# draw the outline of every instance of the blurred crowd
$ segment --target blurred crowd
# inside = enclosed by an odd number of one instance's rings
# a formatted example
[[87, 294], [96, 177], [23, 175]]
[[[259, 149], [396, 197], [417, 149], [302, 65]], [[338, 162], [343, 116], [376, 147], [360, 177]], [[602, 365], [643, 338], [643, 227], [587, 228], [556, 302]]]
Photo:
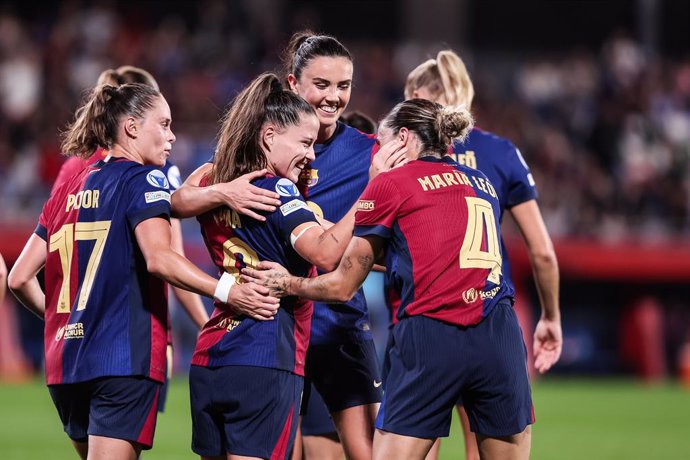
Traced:
[[[552, 237], [655, 240], [681, 236], [690, 226], [690, 62], [648, 52], [626, 33], [613, 31], [598, 49], [574, 48], [553, 56], [535, 51], [456, 49], [468, 64], [477, 94], [473, 110], [479, 126], [507, 137], [521, 150], [537, 181], [543, 214]], [[126, 64], [141, 66], [154, 74], [171, 106], [176, 140], [172, 159], [187, 174], [210, 156], [223, 108], [246, 82], [264, 70], [281, 70], [280, 52], [293, 31], [308, 23], [321, 33], [317, 12], [304, 9], [286, 14], [265, 14], [269, 0], [230, 2], [209, 0], [201, 2], [187, 2], [184, 11], [156, 11], [146, 7], [123, 9], [104, 3], [60, 2], [53, 12], [28, 19], [6, 8], [0, 14], [0, 219], [4, 223], [20, 220], [34, 221], [62, 162], [59, 152], [59, 133], [102, 70]], [[402, 98], [402, 90], [407, 72], [440, 49], [440, 44], [409, 43], [394, 36], [387, 42], [339, 37], [350, 49], [355, 59], [355, 80], [349, 109], [361, 111], [376, 119]]]

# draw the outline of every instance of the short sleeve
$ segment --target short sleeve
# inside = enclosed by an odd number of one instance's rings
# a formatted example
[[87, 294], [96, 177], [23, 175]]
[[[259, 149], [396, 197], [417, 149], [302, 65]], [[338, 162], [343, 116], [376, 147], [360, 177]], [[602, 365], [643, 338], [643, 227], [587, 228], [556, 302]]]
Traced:
[[272, 191], [279, 193], [281, 204], [279, 208], [267, 217], [269, 221], [278, 231], [285, 242], [290, 242], [290, 236], [293, 230], [300, 225], [306, 222], [317, 222], [315, 215], [300, 193], [296, 185], [286, 178], [282, 178], [276, 181], [272, 181], [266, 182], [271, 185]]
[[355, 218], [355, 224], [354, 235], [359, 236], [376, 235], [385, 238], [389, 238], [401, 203], [400, 195], [396, 186], [384, 175], [378, 176], [367, 185], [358, 202]]
[[132, 228], [136, 228], [139, 223], [149, 218], [163, 216], [168, 220], [171, 213], [169, 183], [166, 176], [161, 170], [148, 167], [141, 167], [127, 180], [128, 192], [125, 196], [128, 196], [129, 200], [126, 213], [127, 218]]
[[510, 172], [509, 177], [508, 195], [506, 199], [506, 207], [510, 208], [517, 205], [537, 198], [537, 192], [534, 180], [527, 164], [521, 154], [519, 150], [510, 144], [511, 151], [508, 158], [508, 167]]

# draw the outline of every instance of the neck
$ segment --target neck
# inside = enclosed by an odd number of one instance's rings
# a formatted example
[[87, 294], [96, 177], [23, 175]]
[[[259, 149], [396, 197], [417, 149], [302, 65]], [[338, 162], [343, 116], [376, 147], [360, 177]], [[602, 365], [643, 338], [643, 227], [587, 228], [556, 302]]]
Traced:
[[136, 163], [144, 164], [143, 158], [137, 155], [132, 153], [124, 148], [121, 144], [115, 144], [109, 151], [109, 155], [116, 158], [125, 158], [131, 161], [138, 162]]
[[337, 123], [333, 124], [325, 127], [324, 126], [320, 126], [316, 141], [317, 144], [322, 144], [329, 140], [333, 136], [335, 132], [337, 127]]

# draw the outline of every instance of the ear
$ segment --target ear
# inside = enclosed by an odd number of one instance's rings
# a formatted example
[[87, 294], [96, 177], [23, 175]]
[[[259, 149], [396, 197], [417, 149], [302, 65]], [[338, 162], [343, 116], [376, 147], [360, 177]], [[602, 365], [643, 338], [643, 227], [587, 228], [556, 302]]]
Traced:
[[294, 92], [295, 93], [297, 93], [297, 89], [296, 86], [298, 81], [294, 74], [290, 73], [287, 78], [290, 90]]
[[416, 88], [412, 93], [411, 98], [412, 99], [420, 98], [419, 92]]
[[276, 131], [275, 127], [271, 124], [266, 124], [262, 129], [261, 133], [261, 137], [262, 143], [268, 151], [271, 151], [273, 144], [275, 140]]
[[410, 133], [408, 129], [409, 128], [403, 127], [399, 130], [397, 137], [403, 144], [404, 145], [406, 145], [410, 138]]
[[132, 117], [127, 117], [124, 122], [124, 126], [125, 132], [130, 138], [136, 139], [138, 136], [137, 132], [138, 128], [138, 123], [136, 119]]

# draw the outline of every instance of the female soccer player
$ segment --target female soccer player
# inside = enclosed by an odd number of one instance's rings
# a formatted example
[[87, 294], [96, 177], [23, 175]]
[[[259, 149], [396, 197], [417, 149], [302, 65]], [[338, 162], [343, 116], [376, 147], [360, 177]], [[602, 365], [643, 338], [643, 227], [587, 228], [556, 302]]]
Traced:
[[[175, 139], [169, 106], [159, 91], [147, 85], [128, 84], [117, 87], [106, 85], [97, 87], [76, 114], [75, 120], [65, 133], [61, 150], [69, 155], [87, 158], [99, 147], [109, 150], [109, 159], [86, 168], [57, 189], [44, 206], [37, 226], [10, 273], [9, 287], [23, 304], [45, 320], [46, 377], [50, 393], [67, 433], [82, 459], [137, 458], [141, 450], [152, 447], [156, 418], [157, 399], [166, 369], [167, 304], [163, 280], [182, 288], [241, 306], [253, 304], [266, 289], [255, 289], [250, 283], [230, 289], [230, 275], [224, 274], [220, 281], [209, 276], [171, 249], [169, 192], [166, 176], [158, 169], [164, 165]], [[35, 276], [45, 263], [45, 295]]]
[[[350, 100], [353, 76], [353, 62], [349, 51], [335, 38], [306, 31], [294, 34], [283, 54], [289, 87], [313, 106], [319, 119], [319, 130], [315, 148], [315, 158], [301, 176], [300, 185], [305, 189], [305, 198], [318, 215], [332, 222], [340, 220], [361, 194], [369, 180], [369, 175], [388, 169], [404, 158], [404, 150], [394, 143], [375, 154], [375, 139], [339, 121]], [[361, 289], [350, 301], [338, 304], [315, 303], [310, 346], [307, 356], [306, 374], [325, 402], [335, 424], [348, 459], [370, 459], [374, 428], [373, 424], [381, 397], [381, 379], [364, 296]], [[318, 435], [329, 432], [331, 428], [327, 424], [319, 430], [307, 421], [304, 435]], [[323, 453], [324, 445], [308, 446], [317, 440], [305, 436], [305, 452], [315, 451]], [[312, 410], [307, 406], [305, 419], [309, 418]]]
[[[239, 277], [242, 267], [255, 267], [263, 260], [279, 262], [297, 276], [308, 276], [313, 264], [325, 270], [334, 270], [350, 239], [354, 221], [354, 207], [336, 224], [324, 230], [294, 183], [314, 156], [314, 145], [319, 131], [319, 121], [311, 105], [291, 91], [283, 89], [279, 79], [274, 74], [263, 74], [237, 96], [224, 119], [213, 164], [205, 166], [206, 172], [196, 183], [190, 175], [191, 186], [203, 186], [231, 181], [249, 172], [268, 169], [268, 176], [254, 181], [255, 186], [276, 192], [281, 198], [281, 205], [274, 212], [266, 213], [262, 222], [223, 207], [198, 216], [204, 239], [214, 262], [219, 268]], [[193, 424], [193, 450], [203, 458], [233, 458], [237, 456], [256, 458], [287, 458], [293, 445], [303, 384], [306, 349], [309, 343], [312, 303], [295, 297], [283, 299], [272, 321], [261, 322], [220, 308], [216, 309], [200, 335], [192, 361], [190, 384]]]
[[524, 345], [512, 304], [513, 291], [503, 280], [498, 220], [499, 206], [496, 191], [481, 172], [460, 165], [445, 156], [453, 138], [461, 137], [469, 131], [471, 118], [466, 110], [450, 108], [422, 99], [413, 99], [397, 105], [380, 124], [378, 140], [383, 146], [397, 138], [408, 147], [408, 164], [376, 177], [367, 187], [359, 201], [355, 227], [355, 234], [335, 272], [310, 279], [292, 277], [274, 264], [261, 263], [259, 268], [274, 268], [268, 272], [246, 269], [244, 280], [258, 280], [271, 288], [276, 295], [295, 295], [326, 301], [344, 301], [354, 294], [384, 249], [394, 258], [396, 264], [387, 266], [387, 276], [401, 295], [401, 302], [393, 313], [394, 323], [384, 365], [384, 399], [377, 417], [373, 451], [373, 459], [423, 459], [438, 436], [448, 436], [452, 410], [459, 396], [465, 401], [472, 427], [479, 435], [483, 459], [528, 458], [530, 445], [530, 425], [533, 421]]
[[[511, 142], [494, 134], [474, 128], [465, 141], [454, 143], [451, 155], [457, 162], [484, 172], [497, 192], [500, 205], [500, 222], [505, 211], [509, 212], [518, 226], [527, 247], [542, 310], [541, 318], [534, 331], [533, 351], [536, 369], [542, 374], [558, 361], [562, 346], [562, 339], [559, 304], [559, 274], [556, 256], [537, 203], [537, 193], [532, 175], [520, 153]], [[446, 105], [463, 105], [470, 109], [474, 95], [474, 89], [465, 65], [458, 55], [450, 50], [439, 51], [436, 59], [427, 60], [409, 73], [405, 87], [405, 98], [423, 98]], [[467, 417], [460, 402], [458, 408], [465, 438], [467, 460], [478, 460], [479, 455], [475, 438], [469, 427]], [[501, 246], [504, 257], [504, 276], [507, 283], [513, 286], [509, 261], [502, 238]]]

